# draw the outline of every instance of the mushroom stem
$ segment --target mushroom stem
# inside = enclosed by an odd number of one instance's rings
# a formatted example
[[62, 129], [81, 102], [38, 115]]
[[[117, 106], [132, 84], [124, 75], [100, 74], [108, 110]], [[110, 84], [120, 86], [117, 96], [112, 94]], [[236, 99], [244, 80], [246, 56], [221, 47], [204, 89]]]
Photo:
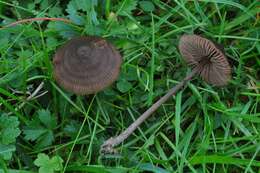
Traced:
[[190, 73], [178, 84], [172, 88], [162, 97], [156, 102], [147, 110], [136, 120], [125, 130], [119, 135], [115, 137], [112, 137], [105, 141], [101, 147], [101, 153], [113, 153], [115, 150], [112, 148], [118, 145], [130, 136], [146, 119], [153, 113], [164, 103], [173, 95], [180, 89], [189, 81], [190, 81], [195, 74], [198, 73], [198, 68], [194, 68], [191, 73]]

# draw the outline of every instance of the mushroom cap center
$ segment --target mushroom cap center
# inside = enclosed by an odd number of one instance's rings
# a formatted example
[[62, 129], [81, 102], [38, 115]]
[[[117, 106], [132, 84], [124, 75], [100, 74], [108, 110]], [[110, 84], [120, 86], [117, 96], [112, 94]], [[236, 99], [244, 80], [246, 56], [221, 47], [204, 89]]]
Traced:
[[78, 48], [77, 51], [77, 55], [81, 58], [86, 58], [91, 57], [91, 55], [92, 51], [90, 47], [86, 46], [82, 46]]

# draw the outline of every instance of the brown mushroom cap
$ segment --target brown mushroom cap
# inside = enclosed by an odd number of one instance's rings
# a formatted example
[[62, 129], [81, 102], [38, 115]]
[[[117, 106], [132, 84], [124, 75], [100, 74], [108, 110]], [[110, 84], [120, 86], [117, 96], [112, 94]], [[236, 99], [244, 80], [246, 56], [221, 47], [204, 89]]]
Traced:
[[61, 86], [70, 91], [74, 93], [82, 95], [95, 93], [105, 88], [114, 82], [117, 78], [119, 74], [122, 59], [118, 51], [114, 47], [114, 46], [102, 38], [94, 36], [88, 36], [86, 37], [80, 37], [72, 39], [66, 43], [63, 47], [59, 48], [54, 57], [53, 63], [54, 65], [54, 77]]
[[180, 52], [184, 58], [184, 59], [192, 68], [196, 68], [196, 66], [199, 70], [199, 75], [207, 82], [216, 86], [222, 86], [226, 84], [228, 84], [227, 83], [231, 77], [231, 69], [229, 64], [224, 53], [221, 49], [218, 48], [219, 46], [215, 44], [211, 41], [207, 39], [197, 35], [183, 35], [180, 39], [179, 48]]

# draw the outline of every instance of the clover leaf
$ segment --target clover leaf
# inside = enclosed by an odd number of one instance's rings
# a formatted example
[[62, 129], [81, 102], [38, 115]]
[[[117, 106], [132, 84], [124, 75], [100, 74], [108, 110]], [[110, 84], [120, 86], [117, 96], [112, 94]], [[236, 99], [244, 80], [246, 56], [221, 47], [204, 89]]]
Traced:
[[37, 155], [37, 159], [34, 162], [35, 165], [39, 167], [39, 173], [54, 173], [54, 171], [61, 171], [63, 167], [62, 162], [63, 164], [63, 161], [61, 157], [59, 156], [55, 156], [50, 159], [49, 156], [43, 153], [41, 153]]
[[14, 144], [16, 140], [16, 139], [20, 134], [21, 132], [18, 126], [19, 126], [19, 122], [17, 117], [13, 116], [7, 116], [6, 114], [2, 114], [0, 117], [0, 156], [4, 158], [2, 159], [9, 160], [10, 160], [12, 156], [12, 152], [16, 151], [15, 150], [15, 146]]

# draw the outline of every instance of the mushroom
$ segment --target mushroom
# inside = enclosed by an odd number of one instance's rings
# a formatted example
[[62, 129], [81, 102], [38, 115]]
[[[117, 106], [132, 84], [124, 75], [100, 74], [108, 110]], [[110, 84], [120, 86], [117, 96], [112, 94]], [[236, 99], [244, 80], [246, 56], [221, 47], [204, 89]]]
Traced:
[[178, 84], [167, 92], [167, 94], [162, 97], [156, 102], [147, 110], [134, 122], [124, 131], [119, 135], [115, 137], [112, 137], [105, 141], [101, 147], [101, 153], [112, 153], [117, 151], [113, 148], [122, 142], [127, 138], [155, 111], [174, 94], [191, 80], [196, 74], [198, 75], [207, 82], [215, 86], [225, 86], [231, 77], [231, 69], [223, 50], [215, 43], [207, 39], [197, 35], [183, 35], [180, 39], [179, 46], [179, 50], [184, 59], [187, 63], [192, 69], [191, 73], [190, 73]]
[[122, 60], [121, 56], [112, 44], [108, 42], [104, 39], [99, 37], [93, 36], [85, 36], [81, 37], [75, 38], [67, 42], [63, 47], [59, 48], [54, 57], [53, 63], [54, 65], [54, 77], [58, 83], [60, 85], [67, 90], [80, 95], [92, 94], [102, 90], [114, 82], [118, 77]]
[[220, 45], [197, 35], [183, 35], [180, 40], [179, 47], [180, 52], [184, 58], [184, 59], [193, 69], [197, 68], [198, 72], [197, 72], [202, 79], [211, 84], [215, 86], [221, 86], [226, 85], [231, 76], [230, 73], [231, 73], [231, 69], [227, 60], [225, 56], [224, 51], [221, 47]]

